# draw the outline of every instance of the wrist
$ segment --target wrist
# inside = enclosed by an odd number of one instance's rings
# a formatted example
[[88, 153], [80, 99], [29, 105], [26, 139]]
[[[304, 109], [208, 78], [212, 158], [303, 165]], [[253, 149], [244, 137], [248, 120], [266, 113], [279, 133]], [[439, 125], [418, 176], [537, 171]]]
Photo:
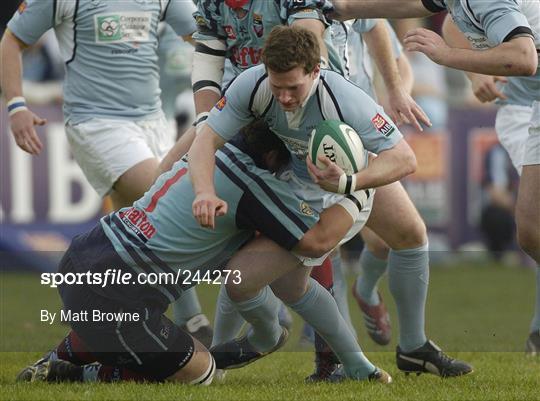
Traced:
[[12, 98], [7, 102], [7, 105], [8, 113], [10, 117], [19, 112], [22, 111], [28, 110], [26, 104], [25, 98], [21, 96], [17, 96]]
[[348, 175], [344, 173], [340, 176], [338, 184], [338, 193], [341, 194], [349, 194], [355, 191], [356, 189], [356, 180], [357, 182], [356, 174]]

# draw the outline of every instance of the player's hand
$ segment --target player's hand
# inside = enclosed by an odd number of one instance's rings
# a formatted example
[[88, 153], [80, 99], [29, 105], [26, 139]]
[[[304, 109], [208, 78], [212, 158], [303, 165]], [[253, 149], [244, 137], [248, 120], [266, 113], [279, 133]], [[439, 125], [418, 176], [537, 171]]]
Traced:
[[479, 74], [470, 74], [469, 77], [471, 81], [472, 87], [473, 92], [475, 96], [479, 101], [484, 103], [493, 101], [497, 99], [503, 100], [508, 98], [502, 93], [497, 83], [506, 84], [509, 80], [505, 77], [494, 76], [490, 76]]
[[41, 118], [29, 110], [23, 110], [13, 114], [10, 118], [10, 124], [16, 144], [23, 150], [33, 155], [37, 155], [42, 151], [43, 146], [35, 130], [34, 125], [42, 126], [48, 123], [46, 119]]
[[215, 217], [219, 217], [225, 215], [228, 210], [228, 206], [226, 202], [219, 198], [215, 194], [205, 193], [200, 193], [195, 198], [192, 205], [192, 209], [194, 217], [202, 227], [215, 229]]
[[451, 48], [447, 44], [442, 37], [433, 31], [422, 28], [416, 28], [406, 33], [403, 41], [407, 51], [417, 51], [423, 53], [433, 61], [438, 64], [445, 65], [445, 60], [447, 59], [447, 55], [451, 52]]
[[306, 159], [308, 171], [313, 181], [323, 189], [330, 192], [338, 193], [339, 184], [339, 180], [344, 171], [336, 164], [324, 156], [319, 156], [317, 159], [325, 165], [325, 169], [319, 169], [311, 160], [309, 156]]
[[402, 87], [398, 87], [394, 90], [388, 92], [388, 106], [389, 108], [388, 113], [394, 122], [399, 126], [405, 123], [410, 124], [418, 130], [423, 131], [421, 123], [429, 127], [432, 125], [429, 118], [422, 109], [406, 91]]

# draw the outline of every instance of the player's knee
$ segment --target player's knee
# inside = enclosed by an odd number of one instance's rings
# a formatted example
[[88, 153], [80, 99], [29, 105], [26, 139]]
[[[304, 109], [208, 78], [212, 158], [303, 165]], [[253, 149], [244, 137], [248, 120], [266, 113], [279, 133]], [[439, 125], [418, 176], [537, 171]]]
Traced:
[[229, 298], [233, 301], [238, 302], [250, 299], [256, 296], [259, 292], [261, 288], [256, 284], [250, 280], [242, 280], [240, 283], [236, 284], [229, 282], [225, 285]]
[[291, 281], [289, 283], [285, 283], [283, 280], [278, 283], [275, 283], [271, 285], [274, 294], [286, 304], [292, 304], [298, 301], [303, 297], [307, 290], [307, 282]]
[[427, 229], [423, 220], [418, 216], [408, 224], [403, 226], [396, 230], [395, 237], [390, 245], [391, 248], [396, 250], [401, 249], [406, 249], [417, 248], [427, 243]]
[[367, 248], [373, 255], [379, 259], [383, 260], [387, 259], [388, 255], [389, 249], [388, 245], [379, 237], [374, 235], [370, 235], [365, 237], [365, 244]]
[[531, 257], [538, 263], [540, 263], [540, 232], [537, 225], [533, 223], [520, 221], [518, 225], [517, 234], [519, 246]]

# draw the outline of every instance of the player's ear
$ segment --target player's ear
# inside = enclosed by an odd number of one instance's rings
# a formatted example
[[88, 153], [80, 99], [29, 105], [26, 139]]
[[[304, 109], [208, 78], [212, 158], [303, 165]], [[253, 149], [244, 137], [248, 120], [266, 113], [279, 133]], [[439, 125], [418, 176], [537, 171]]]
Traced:
[[319, 73], [320, 73], [320, 69], [321, 69], [320, 63], [318, 63], [315, 67], [311, 74], [312, 76], [312, 78], [316, 78]]

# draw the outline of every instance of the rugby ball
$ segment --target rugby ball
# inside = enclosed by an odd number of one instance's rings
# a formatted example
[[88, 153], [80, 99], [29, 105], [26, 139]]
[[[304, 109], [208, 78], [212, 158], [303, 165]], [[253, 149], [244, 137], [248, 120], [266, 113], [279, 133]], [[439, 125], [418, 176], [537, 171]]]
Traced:
[[312, 132], [308, 146], [308, 153], [311, 160], [318, 168], [324, 169], [325, 165], [318, 160], [318, 156], [325, 156], [340, 167], [345, 173], [350, 175], [359, 171], [367, 165], [368, 153], [365, 149], [361, 140], [355, 130], [348, 125], [338, 120], [323, 120]]

